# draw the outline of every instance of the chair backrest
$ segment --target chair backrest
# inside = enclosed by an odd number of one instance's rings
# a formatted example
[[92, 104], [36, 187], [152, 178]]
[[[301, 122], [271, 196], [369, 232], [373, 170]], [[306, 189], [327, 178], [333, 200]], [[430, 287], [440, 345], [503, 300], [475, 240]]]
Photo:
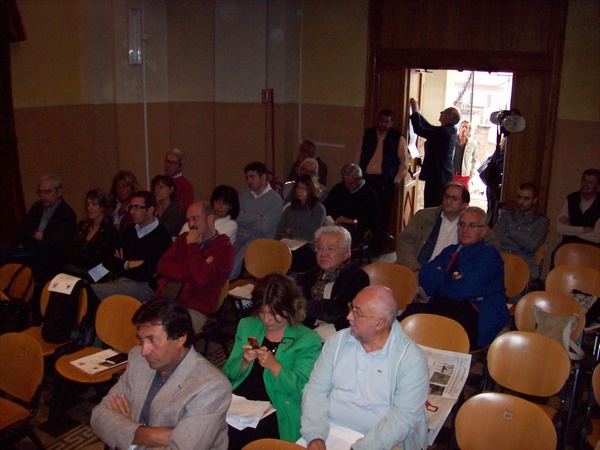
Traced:
[[600, 296], [600, 271], [584, 266], [579, 266], [568, 264], [557, 266], [549, 272], [545, 282], [545, 287], [546, 291], [554, 291], [569, 295], [572, 290], [576, 289], [589, 294]]
[[530, 280], [530, 270], [525, 260], [518, 256], [509, 253], [501, 252], [502, 259], [504, 260], [504, 283], [506, 290], [506, 297], [510, 298], [515, 297], [525, 290]]
[[512, 450], [517, 449], [540, 450], [556, 450], [557, 440], [555, 428], [549, 416], [538, 406], [526, 400], [506, 394], [486, 392], [475, 396], [466, 401], [459, 409], [456, 419], [456, 437], [458, 445], [462, 450]]
[[257, 239], [249, 244], [244, 257], [244, 263], [247, 271], [254, 277], [259, 279], [273, 272], [279, 272], [286, 274], [291, 267], [292, 257], [289, 247], [283, 242], [273, 239]]
[[585, 312], [580, 304], [573, 298], [558, 292], [540, 291], [534, 291], [528, 293], [520, 299], [516, 306], [514, 315], [516, 327], [520, 331], [536, 332], [536, 319], [534, 313], [533, 307], [537, 306], [542, 310], [548, 313], [558, 316], [571, 316], [576, 313], [579, 317], [577, 327], [572, 330], [571, 339], [576, 340], [583, 330], [585, 323]]
[[[77, 319], [74, 330], [78, 328], [81, 323], [83, 319], [87, 312], [88, 305], [88, 301], [87, 290], [82, 288], [79, 293], [78, 302], [78, 306]], [[48, 281], [44, 287], [41, 293], [40, 298], [40, 308], [42, 316], [45, 316], [46, 310], [50, 299], [50, 295], [49, 286], [51, 281]]]
[[217, 299], [217, 301], [214, 308], [213, 309], [212, 313], [217, 313], [223, 304], [225, 300], [227, 297], [229, 289], [229, 281], [226, 281], [223, 286], [221, 290]]
[[418, 280], [414, 272], [405, 266], [399, 264], [384, 262], [375, 262], [364, 267], [363, 270], [368, 274], [370, 281], [370, 285], [380, 285], [385, 286], [392, 290], [397, 300], [399, 309], [404, 310], [413, 300], [418, 290]]
[[418, 344], [437, 349], [465, 353], [469, 353], [469, 349], [470, 345], [468, 336], [462, 325], [450, 318], [432, 314], [414, 314], [402, 320], [401, 325], [405, 333], [414, 341]]
[[7, 393], [16, 398], [28, 403], [32, 401], [38, 387], [42, 382], [44, 370], [44, 364], [42, 350], [39, 343], [33, 338], [23, 333], [6, 333], [0, 336], [0, 390]]
[[18, 298], [28, 302], [31, 298], [33, 294], [34, 284], [32, 269], [27, 266], [15, 263], [9, 263], [0, 267], [0, 291], [3, 291], [9, 298]]
[[136, 326], [131, 322], [134, 314], [142, 304], [136, 299], [132, 297], [124, 295], [112, 295], [103, 300], [100, 304], [97, 311], [95, 324], [98, 337], [101, 341], [113, 348], [122, 352], [127, 353], [138, 343]]
[[305, 448], [295, 443], [276, 439], [264, 438], [266, 439], [260, 439], [250, 443], [244, 446], [241, 450], [263, 450], [267, 449], [272, 450], [299, 450]]
[[495, 339], [489, 348], [487, 358], [487, 364], [490, 375], [495, 382], [504, 387], [523, 394], [532, 395], [540, 397], [549, 397], [560, 391], [569, 377], [570, 371], [570, 360], [566, 351], [560, 344], [548, 337], [540, 334], [524, 331], [513, 331], [502, 334]]
[[600, 364], [599, 366], [598, 364], [594, 370], [592, 377], [592, 387], [596, 403], [600, 405], [600, 368], [599, 370]]
[[555, 266], [566, 264], [589, 267], [590, 268], [600, 271], [600, 248], [594, 246], [581, 243], [570, 243], [562, 246], [557, 250], [554, 259]]

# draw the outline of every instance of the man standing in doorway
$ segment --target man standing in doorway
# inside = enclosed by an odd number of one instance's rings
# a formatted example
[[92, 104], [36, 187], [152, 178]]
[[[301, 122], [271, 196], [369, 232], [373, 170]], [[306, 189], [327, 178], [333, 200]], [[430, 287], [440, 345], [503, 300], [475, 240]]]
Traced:
[[432, 126], [420, 113], [418, 102], [412, 97], [409, 102], [413, 111], [410, 117], [413, 128], [417, 135], [426, 139], [424, 160], [421, 171], [420, 179], [426, 182], [424, 193], [424, 208], [439, 206], [442, 202], [444, 187], [447, 183], [453, 180], [453, 154], [457, 136], [456, 126], [460, 120], [460, 112], [455, 107], [449, 107], [441, 111], [439, 119], [441, 126]]

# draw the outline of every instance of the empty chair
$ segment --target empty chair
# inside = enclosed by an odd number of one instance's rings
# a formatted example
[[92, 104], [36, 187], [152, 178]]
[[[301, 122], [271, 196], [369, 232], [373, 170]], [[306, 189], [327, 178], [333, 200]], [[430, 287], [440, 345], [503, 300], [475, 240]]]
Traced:
[[546, 291], [551, 291], [558, 292], [569, 295], [573, 289], [597, 296], [600, 296], [600, 271], [587, 267], [568, 264], [563, 264], [552, 269], [549, 273], [546, 279], [545, 286]]
[[555, 254], [554, 259], [555, 267], [560, 265], [567, 264], [588, 267], [600, 271], [600, 248], [595, 246], [581, 243], [570, 243], [559, 247]]
[[29, 302], [33, 294], [34, 282], [32, 270], [27, 266], [15, 263], [9, 263], [0, 267], [0, 290], [7, 296], [12, 299], [20, 299]]
[[375, 262], [364, 267], [363, 270], [369, 275], [370, 285], [380, 285], [385, 286], [392, 290], [398, 302], [398, 306], [400, 310], [406, 309], [407, 305], [411, 303], [417, 294], [418, 288], [418, 279], [412, 270], [405, 266], [397, 264], [384, 262]]
[[525, 260], [519, 256], [503, 252], [501, 252], [502, 259], [504, 260], [504, 282], [506, 290], [506, 297], [511, 298], [515, 297], [527, 290], [530, 279], [530, 270]]
[[0, 392], [7, 394], [19, 402], [16, 402], [0, 396], [0, 441], [3, 449], [5, 445], [10, 448], [10, 444], [19, 440], [24, 436], [28, 436], [40, 450], [44, 447], [34, 432], [30, 421], [36, 416], [40, 398], [44, 368], [43, 355], [38, 342], [29, 336], [19, 333], [7, 333], [0, 336]]
[[486, 392], [475, 396], [466, 401], [459, 409], [456, 420], [456, 435], [458, 446], [463, 450], [513, 450], [517, 449], [538, 450], [555, 450], [557, 445], [557, 438], [553, 423], [543, 411], [536, 405], [526, 400], [506, 394]]
[[[558, 343], [552, 339], [540, 334], [524, 331], [513, 331], [501, 335], [496, 338], [489, 348], [487, 358], [487, 365], [490, 376], [498, 385], [518, 393], [540, 397], [549, 397], [558, 393], [564, 386], [570, 374], [570, 360], [564, 348]], [[557, 409], [541, 404], [537, 404], [551, 419], [556, 414]]]
[[272, 439], [266, 438], [264, 439], [260, 439], [250, 443], [244, 446], [241, 450], [300, 450], [305, 448], [294, 443], [277, 439]]
[[405, 333], [414, 341], [418, 344], [437, 349], [465, 353], [469, 353], [469, 339], [467, 334], [463, 327], [459, 323], [452, 319], [438, 315], [428, 314], [414, 314], [402, 320], [401, 325]]

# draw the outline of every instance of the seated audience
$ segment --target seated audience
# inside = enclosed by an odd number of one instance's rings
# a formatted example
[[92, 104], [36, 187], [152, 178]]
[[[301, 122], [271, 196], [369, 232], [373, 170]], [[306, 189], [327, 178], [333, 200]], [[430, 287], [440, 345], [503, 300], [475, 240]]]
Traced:
[[156, 199], [149, 191], [141, 191], [133, 194], [129, 208], [133, 223], [125, 230], [121, 234], [113, 254], [104, 259], [103, 264], [105, 268], [112, 272], [113, 281], [108, 283], [97, 283], [91, 286], [99, 302], [109, 296], [116, 294], [130, 295], [144, 303], [153, 297], [153, 290], [150, 284], [156, 271], [158, 261], [171, 245], [171, 237], [154, 216], [156, 208]]
[[191, 205], [187, 213], [190, 231], [179, 236], [173, 244], [160, 259], [157, 266], [157, 272], [160, 277], [155, 297], [160, 298], [167, 282], [182, 284], [179, 294], [175, 300], [189, 310], [195, 331], [201, 330], [215, 306], [221, 289], [227, 280], [233, 265], [234, 252], [233, 247], [226, 235], [219, 234], [215, 229], [215, 214], [209, 202], [199, 202]]
[[552, 255], [552, 267], [556, 250], [567, 243], [581, 243], [596, 246], [600, 246], [600, 194], [598, 191], [600, 188], [600, 170], [596, 169], [587, 169], [582, 174], [580, 190], [572, 193], [568, 195], [561, 209], [557, 223], [557, 233], [563, 236], [562, 240]]
[[[315, 144], [310, 141], [306, 140], [301, 143], [296, 160], [292, 166], [288, 175], [285, 181], [290, 182], [296, 181], [297, 178], [300, 174], [299, 169], [303, 162], [308, 158], [315, 159], [316, 148]], [[315, 161], [317, 162], [317, 173], [313, 174], [318, 178], [319, 183], [325, 186], [327, 183], [328, 169], [326, 165], [318, 156]]]
[[333, 187], [324, 205], [328, 215], [332, 217], [336, 224], [348, 229], [352, 237], [352, 244], [356, 245], [361, 242], [365, 233], [369, 231], [377, 238], [381, 237], [382, 229], [381, 211], [377, 195], [370, 186], [366, 185], [363, 179], [361, 168], [356, 164], [347, 164], [341, 170], [342, 181]]
[[63, 198], [63, 188], [60, 178], [54, 174], [46, 174], [39, 178], [37, 194], [41, 199], [33, 204], [17, 232], [17, 246], [33, 253], [24, 260], [32, 269], [36, 286], [32, 301], [33, 322], [38, 323], [41, 319], [41, 314], [39, 306], [39, 299], [42, 287], [60, 271], [60, 254], [65, 243], [73, 234], [76, 222], [76, 214]]
[[471, 348], [476, 349], [490, 344], [508, 321], [509, 315], [505, 302], [504, 271], [504, 263], [500, 254], [495, 248], [482, 240], [487, 230], [487, 218], [485, 212], [479, 208], [469, 206], [460, 217], [458, 227], [458, 244], [447, 247], [433, 260], [422, 267], [419, 273], [419, 282], [430, 297], [429, 303], [411, 303], [399, 318], [400, 321], [410, 315], [418, 313], [427, 313], [445, 316], [455, 320], [463, 326], [469, 336]]
[[[247, 428], [241, 431], [229, 426], [229, 450], [238, 450], [248, 443], [261, 438], [274, 438], [294, 442], [300, 438], [300, 421], [302, 392], [321, 349], [321, 343], [318, 335], [301, 324], [305, 314], [304, 307], [305, 301], [302, 297], [299, 289], [292, 280], [282, 274], [274, 273], [259, 280], [252, 293], [253, 317], [244, 318], [239, 323], [232, 353], [222, 370], [233, 384], [233, 392], [250, 400], [271, 401], [275, 409], [275, 413], [263, 418], [256, 428]], [[258, 344], [254, 348], [250, 342], [253, 337]]]
[[110, 194], [113, 205], [113, 222], [118, 231], [122, 232], [133, 222], [130, 214], [130, 204], [133, 193], [137, 192], [140, 188], [136, 177], [132, 172], [121, 170], [113, 177]]
[[[290, 203], [291, 199], [291, 191], [298, 177], [306, 174], [311, 175], [317, 179], [317, 175], [319, 172], [319, 164], [316, 159], [312, 158], [307, 158], [298, 165], [296, 180], [292, 181], [287, 181], [284, 186], [282, 196], [284, 200], [284, 204]], [[322, 184], [318, 183], [318, 186], [321, 192], [321, 202], [325, 201], [329, 193], [328, 189]]]
[[213, 191], [210, 200], [210, 202], [215, 214], [215, 228], [220, 234], [224, 234], [228, 236], [232, 244], [235, 244], [238, 227], [236, 220], [240, 212], [240, 206], [237, 192], [233, 187], [226, 185], [218, 185]]
[[[320, 202], [320, 191], [317, 184], [317, 180], [312, 175], [301, 175], [295, 183], [291, 192], [291, 204], [283, 211], [276, 235], [276, 239], [294, 239], [306, 241], [311, 241], [317, 229], [324, 224], [326, 213], [324, 206]], [[303, 272], [315, 266], [315, 254], [310, 245], [304, 245], [292, 252], [292, 270]]]
[[240, 213], [236, 220], [238, 225], [238, 231], [235, 244], [235, 263], [230, 279], [239, 278], [242, 269], [244, 256], [249, 244], [256, 239], [265, 238], [273, 239], [282, 213], [282, 199], [270, 186], [267, 179], [267, 167], [261, 162], [254, 162], [247, 165], [244, 169], [245, 177], [249, 188], [241, 193], [239, 198], [240, 208]]
[[348, 327], [347, 312], [347, 306], [361, 289], [369, 285], [369, 276], [360, 268], [352, 265], [350, 257], [350, 249], [351, 237], [347, 230], [339, 226], [332, 226], [320, 227], [315, 233], [314, 238], [316, 253], [317, 267], [299, 277], [298, 283], [302, 288], [304, 296], [307, 300], [307, 311], [305, 323], [309, 328], [314, 328], [324, 341], [337, 330]]
[[429, 376], [425, 358], [421, 350], [403, 331], [396, 319], [397, 303], [393, 294], [387, 287], [373, 286], [361, 290], [353, 300], [347, 317], [351, 327], [338, 332], [327, 341], [304, 390], [302, 403], [301, 434], [308, 444], [308, 449], [324, 449], [332, 422], [365, 435], [352, 444], [351, 448], [355, 450], [390, 449], [399, 447], [408, 450], [427, 449], [428, 420], [425, 406], [429, 387]]
[[182, 226], [185, 221], [185, 211], [174, 201], [176, 190], [173, 179], [165, 175], [158, 175], [153, 178], [151, 184], [152, 192], [156, 199], [157, 205], [156, 216], [159, 220], [160, 225], [164, 227], [169, 233], [173, 240], [176, 239]]
[[[412, 217], [407, 226], [397, 237], [397, 263], [406, 266], [417, 273], [423, 265], [437, 257], [445, 247], [458, 243], [457, 227], [460, 214], [468, 207], [470, 200], [470, 193], [463, 184], [456, 182], [448, 182], [445, 187], [441, 206], [421, 209]], [[483, 239], [499, 249], [499, 244], [493, 232], [488, 231]]]
[[173, 179], [176, 187], [176, 193], [174, 200], [184, 212], [194, 201], [193, 186], [189, 180], [183, 176], [182, 172], [187, 160], [185, 155], [181, 150], [174, 148], [167, 152], [164, 162], [165, 174]]
[[227, 429], [225, 418], [231, 399], [231, 385], [220, 371], [195, 351], [192, 345], [193, 331], [189, 315], [183, 307], [167, 299], [158, 299], [142, 305], [133, 318], [140, 344], [130, 351], [126, 370], [102, 401], [92, 411], [91, 426], [95, 434], [111, 448], [126, 449], [130, 448], [211, 449], [227, 450], [228, 446]]
[[78, 224], [75, 234], [66, 244], [62, 253], [62, 271], [86, 280], [90, 283], [95, 282], [88, 272], [99, 264], [114, 251], [114, 245], [118, 237], [118, 232], [113, 224], [113, 219], [110, 209], [110, 204], [107, 194], [101, 189], [93, 189], [87, 192], [85, 200], [85, 208], [87, 217]]
[[501, 251], [517, 255], [526, 261], [530, 269], [531, 279], [536, 280], [539, 276], [539, 267], [535, 259], [535, 252], [545, 242], [550, 222], [546, 216], [536, 213], [535, 208], [538, 201], [537, 187], [532, 183], [522, 183], [517, 192], [517, 207], [509, 210], [504, 210], [494, 228], [494, 234], [500, 242]]

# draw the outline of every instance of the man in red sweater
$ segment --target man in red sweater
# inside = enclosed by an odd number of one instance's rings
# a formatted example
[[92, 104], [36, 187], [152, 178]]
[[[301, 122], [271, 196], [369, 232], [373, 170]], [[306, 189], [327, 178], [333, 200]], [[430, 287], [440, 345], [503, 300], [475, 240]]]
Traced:
[[233, 247], [228, 237], [217, 232], [214, 227], [215, 217], [213, 209], [209, 202], [199, 202], [191, 205], [187, 211], [187, 219], [190, 231], [180, 235], [170, 248], [158, 262], [157, 272], [160, 276], [155, 297], [159, 298], [167, 282], [182, 283], [182, 287], [176, 301], [189, 310], [195, 331], [201, 330], [206, 321], [208, 316], [214, 308], [222, 287], [229, 277], [234, 261], [234, 252]]

